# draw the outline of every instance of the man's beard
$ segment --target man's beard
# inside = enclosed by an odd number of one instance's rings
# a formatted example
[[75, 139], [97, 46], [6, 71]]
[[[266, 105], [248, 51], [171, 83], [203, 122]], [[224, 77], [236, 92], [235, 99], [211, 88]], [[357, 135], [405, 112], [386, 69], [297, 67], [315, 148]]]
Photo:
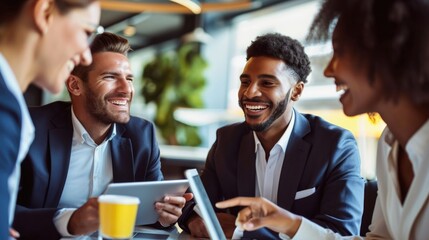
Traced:
[[277, 106], [274, 110], [270, 117], [264, 122], [257, 124], [249, 125], [251, 129], [257, 132], [262, 132], [268, 129], [272, 124], [275, 120], [276, 120], [285, 112], [287, 103], [287, 97], [279, 102]]
[[87, 94], [88, 93], [86, 96], [86, 103], [88, 111], [88, 113], [95, 117], [97, 119], [101, 122], [105, 124], [120, 123], [126, 123], [128, 122], [130, 118], [129, 113], [126, 114], [126, 117], [123, 117], [124, 114], [121, 114], [121, 116], [116, 116], [110, 113], [109, 112], [104, 101], [100, 101], [100, 99], [98, 99], [96, 94], [91, 89], [87, 87], [86, 90]]
[[[279, 101], [276, 108], [274, 110], [270, 116], [266, 121], [259, 124], [249, 124], [246, 122], [249, 127], [254, 131], [257, 132], [261, 132], [265, 131], [271, 126], [273, 122], [279, 118], [286, 110], [287, 105], [289, 101], [289, 97], [291, 90], [292, 89], [290, 89], [283, 100]], [[242, 105], [240, 100], [240, 105], [243, 109], [244, 108], [243, 103]]]

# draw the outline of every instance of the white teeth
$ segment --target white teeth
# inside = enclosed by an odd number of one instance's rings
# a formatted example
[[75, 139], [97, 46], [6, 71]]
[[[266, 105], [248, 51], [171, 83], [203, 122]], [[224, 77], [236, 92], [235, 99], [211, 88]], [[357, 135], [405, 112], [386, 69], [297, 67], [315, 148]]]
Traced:
[[256, 105], [246, 105], [246, 108], [252, 110], [262, 110], [268, 107], [261, 105], [254, 106]]
[[113, 104], [122, 106], [126, 105], [127, 101], [125, 100], [111, 100], [113, 101], [109, 101]]
[[340, 92], [344, 92], [348, 90], [348, 87], [345, 85], [336, 85], [336, 91], [338, 92], [342, 91]]

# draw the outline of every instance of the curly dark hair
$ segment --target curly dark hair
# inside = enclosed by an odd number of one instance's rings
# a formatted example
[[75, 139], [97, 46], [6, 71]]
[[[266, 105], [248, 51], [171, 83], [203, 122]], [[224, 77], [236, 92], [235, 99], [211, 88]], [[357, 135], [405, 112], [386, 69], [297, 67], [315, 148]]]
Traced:
[[270, 33], [257, 37], [251, 44], [247, 49], [247, 53], [246, 60], [248, 60], [252, 57], [264, 56], [273, 58], [280, 59], [298, 75], [298, 81], [307, 82], [307, 77], [311, 71], [310, 62], [308, 57], [304, 51], [304, 47], [297, 41], [287, 36], [282, 35], [278, 33]]
[[347, 47], [347, 51], [351, 51], [357, 62], [362, 62], [369, 66], [369, 73], [368, 82], [373, 83], [376, 75], [380, 76], [383, 86], [386, 99], [395, 100], [400, 94], [406, 94], [416, 105], [429, 106], [429, 1], [423, 0], [326, 0], [312, 24], [307, 40], [311, 42], [328, 40], [331, 36], [334, 26], [339, 28], [334, 31], [341, 36], [341, 44]]

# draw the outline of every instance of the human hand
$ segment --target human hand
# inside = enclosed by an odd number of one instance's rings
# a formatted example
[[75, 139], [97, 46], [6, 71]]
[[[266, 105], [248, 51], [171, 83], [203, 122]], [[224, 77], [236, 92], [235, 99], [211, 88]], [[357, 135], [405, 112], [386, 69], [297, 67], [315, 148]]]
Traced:
[[235, 223], [236, 218], [234, 215], [225, 213], [216, 213], [218, 219], [224, 233], [227, 238], [232, 238], [235, 228], [236, 228]]
[[195, 214], [195, 215], [191, 217], [188, 221], [188, 228], [190, 232], [191, 236], [198, 238], [208, 238], [209, 236], [209, 235], [202, 219], [200, 216]]
[[[203, 220], [200, 216], [196, 215], [192, 217], [191, 217], [189, 221], [188, 222], [188, 227], [192, 236], [194, 237], [201, 238], [208, 238], [210, 237]], [[223, 231], [225, 234], [227, 238], [231, 238], [234, 232], [235, 228], [235, 220], [237, 218], [233, 215], [225, 213], [216, 213], [216, 215], [218, 219]]]
[[158, 214], [159, 214], [159, 218], [158, 220], [161, 225], [165, 227], [173, 224], [177, 222], [178, 218], [180, 217], [182, 213], [182, 209], [185, 205], [185, 203], [193, 198], [193, 194], [191, 193], [186, 193], [182, 196], [166, 196], [164, 197], [162, 202], [156, 202], [155, 204], [155, 208]]
[[70, 218], [68, 225], [68, 232], [73, 235], [85, 235], [89, 234], [98, 230], [99, 225], [99, 221], [98, 204], [97, 198], [90, 198], [87, 202], [75, 211]]
[[240, 211], [237, 217], [236, 226], [244, 230], [251, 231], [264, 227], [266, 227], [274, 231], [285, 234], [291, 237], [295, 235], [301, 223], [302, 218], [299, 216], [279, 207], [265, 198], [239, 197], [216, 203], [216, 207], [221, 208], [225, 208], [237, 206], [245, 206], [245, 208]]
[[11, 228], [9, 228], [9, 232], [10, 236], [12, 239], [16, 239], [20, 237], [19, 231], [18, 233], [15, 229]]

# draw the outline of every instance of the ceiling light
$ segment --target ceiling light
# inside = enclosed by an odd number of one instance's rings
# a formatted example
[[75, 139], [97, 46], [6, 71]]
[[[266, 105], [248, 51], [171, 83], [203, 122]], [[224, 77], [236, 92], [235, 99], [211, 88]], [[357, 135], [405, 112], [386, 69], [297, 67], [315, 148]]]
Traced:
[[131, 37], [135, 35], [136, 33], [136, 27], [133, 25], [128, 25], [124, 28], [123, 32], [124, 36], [129, 37]]
[[178, 13], [187, 14], [192, 13], [197, 14], [205, 12], [235, 11], [257, 8], [261, 6], [261, 0], [233, 0], [217, 2], [201, 2], [198, 0], [131, 0], [100, 0], [101, 8], [105, 10], [131, 12], [147, 12]]
[[169, 0], [171, 1], [184, 6], [188, 8], [190, 10], [195, 14], [200, 14], [201, 12], [201, 8], [200, 3], [196, 0]]

